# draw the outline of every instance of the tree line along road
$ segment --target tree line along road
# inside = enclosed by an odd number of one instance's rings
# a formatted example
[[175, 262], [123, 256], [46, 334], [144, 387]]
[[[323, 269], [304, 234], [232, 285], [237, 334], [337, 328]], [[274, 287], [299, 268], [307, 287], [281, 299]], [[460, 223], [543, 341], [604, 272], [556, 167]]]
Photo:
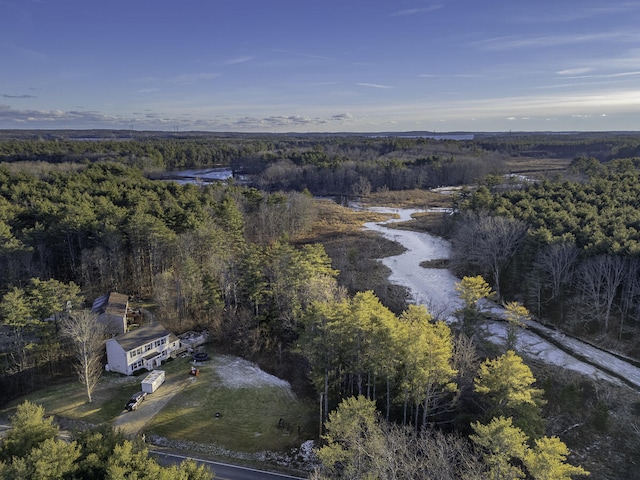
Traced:
[[178, 464], [186, 459], [192, 459], [199, 463], [209, 467], [214, 471], [216, 480], [303, 480], [304, 477], [299, 477], [283, 474], [259, 470], [247, 467], [238, 466], [224, 463], [200, 459], [175, 453], [171, 453], [159, 450], [153, 450], [149, 449], [149, 454], [153, 456], [162, 465]]

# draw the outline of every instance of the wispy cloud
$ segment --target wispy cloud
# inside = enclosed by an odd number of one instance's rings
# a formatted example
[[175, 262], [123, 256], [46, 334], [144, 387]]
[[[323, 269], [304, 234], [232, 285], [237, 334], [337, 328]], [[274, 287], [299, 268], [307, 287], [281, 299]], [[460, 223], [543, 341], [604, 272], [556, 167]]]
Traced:
[[244, 63], [254, 60], [254, 56], [241, 56], [230, 59], [224, 62], [224, 65], [232, 65]]
[[1, 45], [9, 51], [17, 55], [19, 55], [28, 60], [41, 63], [45, 63], [50, 59], [49, 55], [37, 50], [17, 45], [9, 44], [4, 44], [6, 45]]
[[297, 52], [286, 49], [281, 49], [273, 49], [273, 52], [280, 54], [284, 54], [290, 57], [290, 58], [301, 57], [315, 60], [319, 60], [334, 61], [335, 58], [323, 55], [303, 52]]
[[492, 38], [473, 42], [472, 45], [487, 50], [507, 50], [525, 48], [535, 48], [542, 47], [546, 48], [567, 45], [609, 41], [624, 42], [635, 42], [640, 41], [640, 35], [636, 32], [607, 32], [603, 33], [597, 33], [557, 35], [546, 35], [526, 37], [509, 36]]
[[[144, 77], [133, 78], [131, 82], [147, 84], [169, 83], [176, 84], [192, 84], [204, 81], [210, 81], [220, 77], [222, 74], [215, 72], [196, 72], [192, 73], [185, 73], [167, 77], [154, 77], [152, 76]], [[143, 90], [151, 91], [156, 87], [148, 87]]]
[[[628, 14], [630, 12], [640, 10], [640, 4], [637, 2], [611, 2], [604, 6], [591, 7], [580, 5], [567, 5], [568, 9], [564, 12], [552, 11], [554, 12], [543, 12], [538, 15], [529, 15], [516, 18], [519, 23], [539, 24], [560, 23], [566, 23], [573, 22], [610, 15]], [[563, 6], [559, 2], [558, 6]]]
[[182, 74], [169, 78], [168, 81], [172, 83], [189, 84], [196, 83], [202, 81], [208, 81], [213, 80], [219, 77], [221, 75], [218, 73], [201, 72], [203, 73], [188, 73]]
[[37, 98], [36, 96], [26, 94], [18, 95], [2, 94], [2, 98], [20, 99], [24, 99]]
[[372, 88], [383, 89], [392, 89], [395, 87], [381, 84], [368, 83], [364, 82], [357, 82], [359, 83], [355, 83], [355, 85]]
[[564, 94], [521, 97], [512, 97], [498, 98], [465, 102], [456, 106], [452, 104], [446, 106], [453, 115], [458, 110], [460, 112], [473, 112], [479, 116], [495, 115], [507, 112], [518, 113], [518, 116], [553, 115], [570, 115], [579, 112], [583, 114], [599, 114], [604, 110], [612, 110], [618, 112], [635, 112], [640, 106], [640, 90], [622, 90], [616, 91], [612, 90], [608, 92], [588, 92], [571, 95]]
[[396, 17], [403, 16], [410, 16], [423, 14], [432, 12], [443, 8], [443, 4], [438, 4], [427, 7], [410, 9], [406, 9], [394, 12], [390, 16]]
[[556, 72], [557, 75], [565, 76], [569, 76], [585, 74], [590, 72], [594, 69], [588, 67], [585, 67], [581, 68], [577, 68], [567, 69], [561, 70]]
[[[568, 78], [592, 75], [610, 75], [623, 77], [637, 71], [640, 65], [640, 48], [632, 48], [618, 51], [613, 55], [605, 55], [585, 56], [581, 58], [573, 60], [574, 67], [565, 68], [556, 71], [555, 74], [564, 78]], [[600, 78], [607, 78], [606, 76]]]
[[571, 79], [595, 79], [616, 78], [620, 78], [625, 77], [636, 76], [640, 75], [640, 71], [629, 71], [627, 72], [622, 72], [610, 73], [581, 75], [577, 74], [570, 76], [564, 77]]
[[484, 78], [484, 76], [479, 74], [419, 74], [418, 77], [421, 78]]

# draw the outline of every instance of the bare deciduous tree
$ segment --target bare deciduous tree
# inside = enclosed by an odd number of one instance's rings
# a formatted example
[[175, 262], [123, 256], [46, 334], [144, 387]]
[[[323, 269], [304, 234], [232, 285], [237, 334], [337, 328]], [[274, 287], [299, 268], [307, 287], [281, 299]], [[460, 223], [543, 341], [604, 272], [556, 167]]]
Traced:
[[627, 269], [624, 283], [622, 290], [619, 308], [621, 314], [619, 332], [619, 338], [622, 338], [625, 320], [632, 318], [634, 312], [636, 321], [640, 318], [640, 259], [636, 258], [629, 258], [627, 261]]
[[578, 271], [577, 286], [587, 304], [592, 308], [596, 318], [601, 319], [605, 332], [609, 327], [609, 322], [614, 301], [625, 278], [627, 267], [625, 259], [620, 256], [601, 255], [590, 258], [582, 263]]
[[501, 297], [500, 286], [501, 274], [508, 265], [514, 255], [523, 243], [527, 230], [527, 225], [520, 220], [499, 216], [494, 216], [484, 213], [479, 214], [470, 212], [458, 223], [459, 227], [453, 239], [454, 256], [476, 267], [483, 274], [491, 275], [494, 283], [494, 288], [499, 298]]
[[562, 285], [570, 283], [574, 268], [579, 255], [579, 251], [574, 242], [566, 241], [564, 242], [554, 243], [541, 249], [537, 257], [535, 266], [545, 274], [548, 284], [551, 289], [551, 299], [555, 299], [559, 296]]
[[63, 320], [61, 333], [70, 340], [73, 346], [73, 352], [77, 362], [75, 367], [80, 383], [85, 386], [88, 402], [92, 402], [92, 393], [97, 384], [102, 372], [102, 358], [104, 341], [106, 336], [104, 325], [98, 321], [96, 315], [86, 309], [78, 312], [71, 314]]

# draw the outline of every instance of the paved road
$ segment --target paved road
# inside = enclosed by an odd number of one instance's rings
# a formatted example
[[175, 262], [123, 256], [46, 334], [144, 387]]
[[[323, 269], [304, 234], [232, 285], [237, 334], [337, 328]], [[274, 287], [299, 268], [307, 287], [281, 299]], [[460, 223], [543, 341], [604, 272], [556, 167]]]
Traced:
[[298, 477], [289, 475], [270, 472], [218, 462], [211, 461], [187, 456], [150, 449], [149, 454], [154, 456], [160, 464], [167, 466], [167, 465], [179, 463], [186, 459], [191, 458], [201, 464], [209, 466], [215, 473], [215, 480], [303, 480], [304, 477]]
[[[195, 460], [200, 464], [208, 465], [215, 474], [215, 480], [304, 480], [304, 477], [299, 477], [260, 470], [218, 462], [167, 452], [150, 448], [149, 454], [156, 458], [159, 463], [165, 466], [179, 463], [188, 458]], [[10, 425], [0, 425], [0, 438], [2, 438], [11, 427]]]

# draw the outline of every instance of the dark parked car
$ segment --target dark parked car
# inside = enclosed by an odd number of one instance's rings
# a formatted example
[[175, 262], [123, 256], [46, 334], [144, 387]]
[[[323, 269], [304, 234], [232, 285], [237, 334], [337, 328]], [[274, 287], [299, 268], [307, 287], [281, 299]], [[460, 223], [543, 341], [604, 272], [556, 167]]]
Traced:
[[131, 397], [125, 406], [125, 410], [131, 411], [136, 410], [141, 402], [143, 401], [147, 394], [146, 392], [140, 391], [131, 396]]

